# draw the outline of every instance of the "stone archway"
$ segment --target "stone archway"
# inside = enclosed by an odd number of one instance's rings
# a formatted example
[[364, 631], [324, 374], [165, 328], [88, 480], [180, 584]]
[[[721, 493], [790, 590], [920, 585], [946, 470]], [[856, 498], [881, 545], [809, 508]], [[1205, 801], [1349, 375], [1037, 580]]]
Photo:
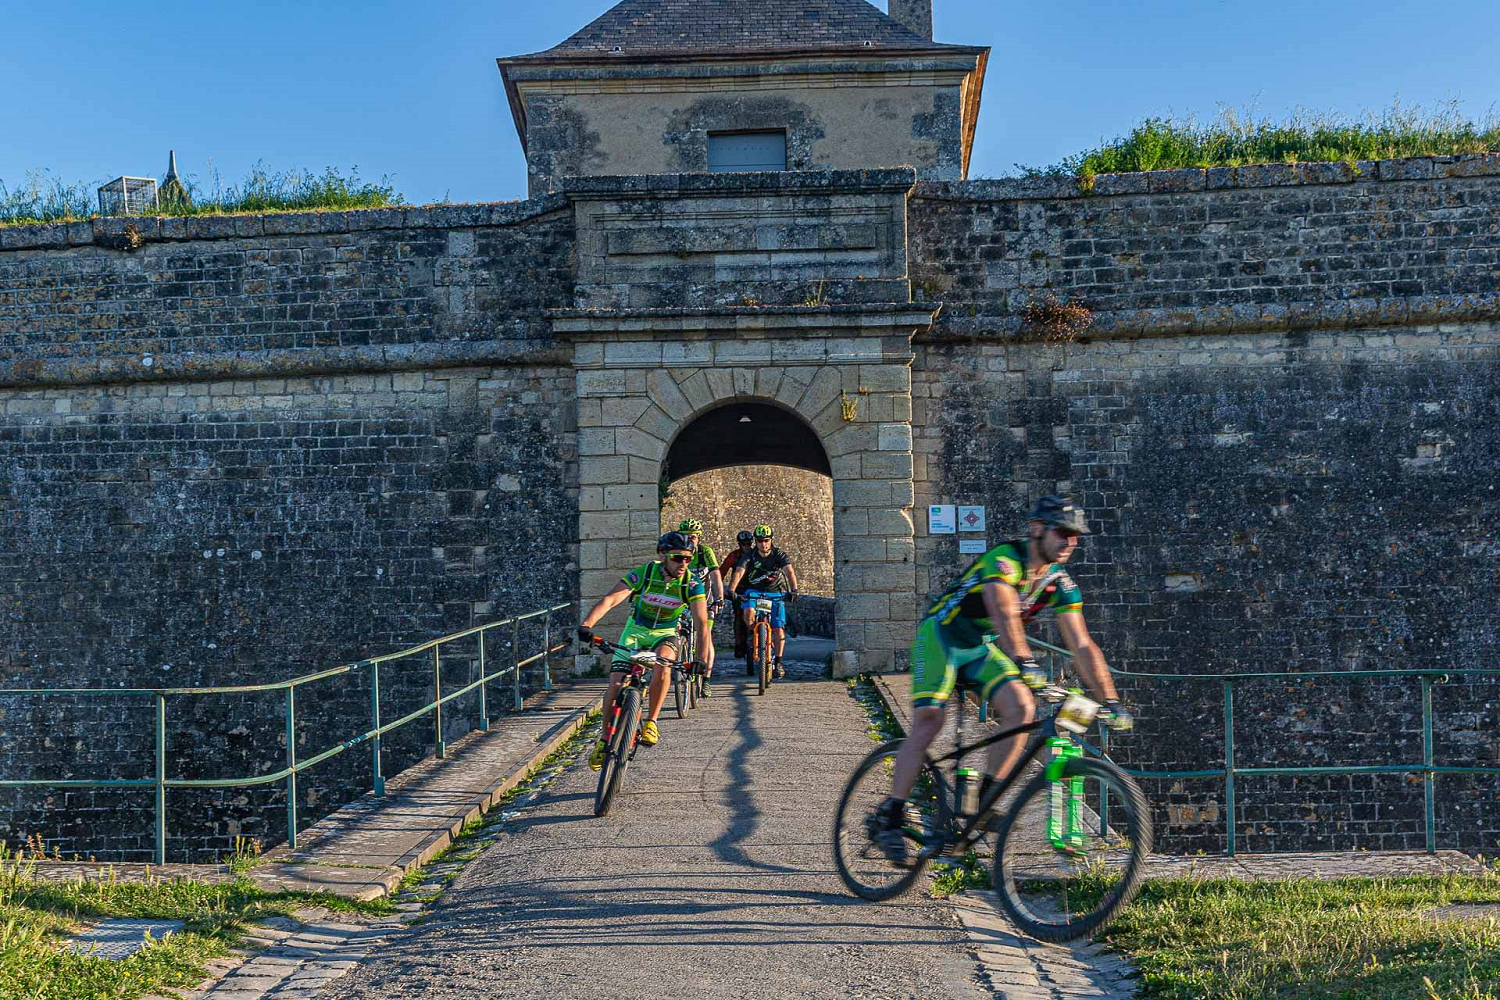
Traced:
[[670, 443], [696, 418], [730, 403], [770, 405], [797, 415], [818, 436], [833, 480], [836, 613], [835, 674], [893, 668], [896, 650], [908, 642], [916, 613], [913, 525], [913, 472], [910, 387], [911, 333], [931, 319], [925, 310], [864, 308], [756, 311], [753, 328], [739, 328], [736, 314], [668, 311], [631, 315], [627, 330], [620, 315], [579, 313], [553, 321], [559, 335], [573, 339], [578, 401], [580, 593], [586, 605], [611, 588], [623, 572], [650, 556], [658, 530], [659, 480]]

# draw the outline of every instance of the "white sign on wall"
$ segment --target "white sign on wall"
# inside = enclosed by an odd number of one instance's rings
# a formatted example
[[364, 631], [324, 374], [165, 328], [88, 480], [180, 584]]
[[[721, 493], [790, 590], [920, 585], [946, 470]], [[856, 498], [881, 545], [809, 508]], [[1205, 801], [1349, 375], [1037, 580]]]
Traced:
[[961, 539], [959, 542], [959, 553], [966, 555], [979, 555], [987, 551], [987, 542], [982, 539]]
[[957, 512], [955, 505], [929, 505], [929, 534], [952, 534], [956, 532]]
[[985, 506], [977, 506], [959, 505], [957, 509], [957, 526], [959, 532], [986, 532]]

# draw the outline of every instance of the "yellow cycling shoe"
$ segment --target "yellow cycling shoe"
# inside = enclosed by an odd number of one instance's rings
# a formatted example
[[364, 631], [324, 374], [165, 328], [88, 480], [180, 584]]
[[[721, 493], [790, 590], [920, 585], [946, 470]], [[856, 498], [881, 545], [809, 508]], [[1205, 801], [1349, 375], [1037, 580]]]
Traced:
[[607, 747], [604, 740], [600, 739], [596, 743], [589, 757], [588, 762], [589, 766], [593, 771], [597, 771], [601, 770], [607, 754]]
[[658, 743], [660, 736], [657, 725], [654, 721], [648, 720], [643, 724], [638, 741], [644, 746], [650, 747]]

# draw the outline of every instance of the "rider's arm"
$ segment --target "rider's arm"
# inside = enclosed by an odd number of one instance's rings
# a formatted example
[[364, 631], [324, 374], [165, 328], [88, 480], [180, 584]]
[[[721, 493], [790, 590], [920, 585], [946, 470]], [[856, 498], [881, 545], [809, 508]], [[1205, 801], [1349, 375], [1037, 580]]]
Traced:
[[1020, 613], [1019, 596], [1015, 588], [1002, 582], [990, 582], [983, 587], [982, 595], [988, 616], [995, 626], [996, 640], [1002, 650], [1015, 662], [1033, 659], [1033, 654], [1028, 642]]
[[1102, 652], [1091, 638], [1081, 613], [1056, 614], [1056, 623], [1067, 647], [1073, 655], [1073, 660], [1080, 676], [1089, 689], [1103, 701], [1118, 700], [1118, 693]]
[[707, 610], [707, 605], [705, 601], [700, 600], [691, 602], [690, 606], [699, 635], [704, 637], [706, 644], [711, 645], [712, 639], [711, 628], [708, 621]]
[[724, 596], [724, 588], [723, 577], [720, 569], [716, 567], [709, 571], [708, 577], [712, 600], [717, 603], [722, 601]]
[[732, 592], [736, 590], [741, 579], [747, 571], [742, 559], [735, 566], [729, 585], [729, 590]]
[[631, 592], [631, 587], [622, 580], [612, 589], [585, 615], [580, 624], [585, 628], [592, 628], [595, 623], [611, 610], [625, 600]]
[[791, 590], [796, 591], [798, 588], [796, 576], [795, 572], [791, 564], [787, 563], [784, 569], [787, 575]]

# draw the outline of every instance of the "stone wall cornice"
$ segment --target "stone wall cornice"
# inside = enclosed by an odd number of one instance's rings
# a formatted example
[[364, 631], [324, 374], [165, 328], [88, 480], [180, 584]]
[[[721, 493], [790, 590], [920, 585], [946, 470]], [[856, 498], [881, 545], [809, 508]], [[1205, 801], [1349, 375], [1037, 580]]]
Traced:
[[173, 383], [409, 371], [478, 366], [553, 366], [570, 364], [571, 352], [547, 341], [518, 341], [514, 340], [275, 350], [252, 352], [192, 352], [89, 359], [47, 358], [0, 362], [0, 389], [31, 389], [112, 384]]
[[753, 307], [630, 309], [565, 309], [548, 311], [558, 339], [584, 340], [597, 339], [658, 339], [664, 336], [763, 335], [790, 332], [801, 338], [836, 337], [855, 335], [884, 336], [897, 329], [909, 332], [928, 328], [937, 313], [932, 307], [907, 303], [879, 303], [792, 307]]
[[396, 229], [441, 229], [503, 227], [521, 224], [566, 209], [567, 199], [555, 193], [523, 201], [354, 210], [194, 216], [105, 216], [86, 221], [0, 227], [0, 252], [66, 249], [72, 247], [97, 246], [108, 249], [126, 249], [128, 239], [149, 243], [172, 241], [194, 241], [265, 236], [341, 233]]
[[[1432, 295], [1379, 299], [1355, 299], [1332, 302], [1308, 302], [1196, 308], [1121, 310], [1096, 313], [1084, 337], [1091, 340], [1136, 339], [1212, 334], [1246, 334], [1477, 322], [1500, 320], [1500, 293], [1488, 294]], [[989, 341], [1012, 342], [1037, 339], [1026, 331], [1023, 319], [1015, 316], [965, 316], [957, 311], [948, 311], [943, 325], [918, 334], [915, 339], [924, 343]]]
[[679, 62], [657, 57], [631, 62], [601, 59], [591, 62], [528, 64], [523, 61], [500, 60], [508, 79], [518, 84], [570, 81], [637, 80], [698, 80], [717, 77], [755, 77], [790, 74], [846, 74], [879, 75], [942, 72], [968, 73], [976, 69], [976, 62], [986, 49], [957, 47], [953, 50], [911, 53], [839, 54], [824, 53], [799, 57], [785, 54], [751, 54], [740, 58], [696, 56]]
[[1075, 199], [1131, 195], [1338, 184], [1371, 183], [1500, 176], [1500, 153], [1476, 153], [1369, 161], [1268, 164], [1095, 175], [1091, 192], [1082, 191], [1076, 178], [1065, 176], [1044, 176], [991, 180], [947, 181], [920, 181], [915, 187], [914, 198], [964, 202]]

